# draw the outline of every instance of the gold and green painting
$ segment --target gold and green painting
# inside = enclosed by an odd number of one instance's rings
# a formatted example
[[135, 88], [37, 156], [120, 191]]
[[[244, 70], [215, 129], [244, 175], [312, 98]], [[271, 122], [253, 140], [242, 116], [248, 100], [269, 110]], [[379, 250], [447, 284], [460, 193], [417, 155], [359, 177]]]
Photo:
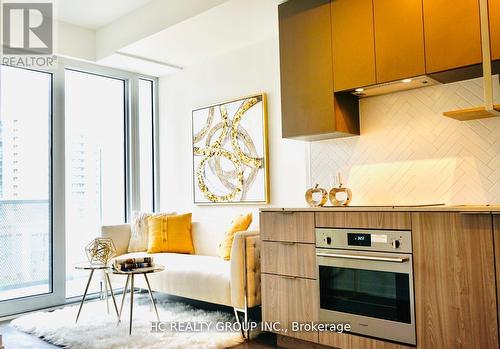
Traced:
[[269, 202], [267, 140], [267, 131], [266, 98], [264, 93], [238, 99], [193, 110], [192, 116], [193, 174], [194, 202], [198, 204], [226, 204], [233, 203], [260, 204]]

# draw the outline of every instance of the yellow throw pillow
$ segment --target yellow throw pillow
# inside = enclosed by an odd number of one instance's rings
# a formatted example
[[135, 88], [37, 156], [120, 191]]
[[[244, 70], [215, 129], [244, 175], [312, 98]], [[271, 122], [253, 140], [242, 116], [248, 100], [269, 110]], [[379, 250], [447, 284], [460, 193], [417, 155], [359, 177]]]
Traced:
[[148, 219], [148, 227], [149, 231], [148, 242], [148, 253], [170, 252], [177, 253], [194, 254], [194, 250], [191, 232], [191, 223], [192, 213], [180, 215], [159, 215], [153, 216]]
[[237, 218], [233, 220], [232, 225], [226, 232], [225, 236], [223, 240], [219, 246], [219, 256], [225, 260], [230, 260], [231, 249], [233, 244], [234, 237], [236, 233], [242, 231], [246, 231], [250, 225], [252, 221], [252, 215], [250, 212], [249, 214], [241, 215], [237, 217]]

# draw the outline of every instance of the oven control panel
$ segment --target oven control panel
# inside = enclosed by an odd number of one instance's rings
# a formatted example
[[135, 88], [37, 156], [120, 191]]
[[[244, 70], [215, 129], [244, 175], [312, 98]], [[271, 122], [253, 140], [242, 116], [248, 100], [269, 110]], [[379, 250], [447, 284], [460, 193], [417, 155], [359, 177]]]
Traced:
[[316, 247], [323, 248], [348, 249], [358, 250], [377, 251], [405, 253], [411, 253], [412, 249], [411, 242], [411, 231], [387, 230], [346, 229], [316, 228]]

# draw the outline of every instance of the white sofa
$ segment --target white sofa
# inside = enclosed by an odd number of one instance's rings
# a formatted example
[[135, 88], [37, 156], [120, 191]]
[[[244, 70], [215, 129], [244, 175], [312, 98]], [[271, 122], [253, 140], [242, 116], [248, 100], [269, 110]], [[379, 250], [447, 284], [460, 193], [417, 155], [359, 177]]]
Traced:
[[[193, 255], [170, 253], [162, 253], [148, 254], [144, 252], [127, 253], [131, 232], [129, 224], [106, 226], [101, 227], [102, 236], [112, 238], [117, 254], [120, 258], [127, 257], [152, 256], [156, 264], [165, 265], [165, 271], [148, 275], [153, 291], [161, 292], [192, 299], [233, 307], [239, 322], [238, 312], [242, 312], [247, 317], [248, 309], [261, 304], [260, 281], [260, 244], [259, 233], [255, 231], [238, 232], [235, 236], [232, 248], [230, 261], [226, 261], [216, 255]], [[113, 286], [117, 288], [120, 282], [124, 283], [126, 278], [116, 275], [113, 279]], [[146, 289], [147, 287], [143, 278], [137, 278], [137, 287]], [[199, 235], [193, 231], [193, 240]], [[198, 242], [193, 241], [196, 249]], [[193, 224], [193, 230], [197, 225]]]

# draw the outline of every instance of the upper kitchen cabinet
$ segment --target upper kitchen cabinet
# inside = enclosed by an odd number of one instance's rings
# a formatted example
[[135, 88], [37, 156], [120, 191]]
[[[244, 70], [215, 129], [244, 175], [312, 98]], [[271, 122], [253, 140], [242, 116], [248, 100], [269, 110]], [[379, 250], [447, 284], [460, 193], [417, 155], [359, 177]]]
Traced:
[[333, 89], [333, 77], [330, 0], [290, 0], [279, 5], [279, 23], [281, 91], [282, 127], [282, 138], [290, 138], [312, 140], [359, 134], [358, 103], [357, 98], [351, 95], [341, 96], [334, 96]]
[[425, 73], [425, 62], [422, 5], [422, 0], [373, 0], [373, 5], [375, 40], [375, 47], [376, 77], [377, 83], [382, 83], [426, 74]]
[[372, 0], [332, 0], [331, 5], [332, 38], [333, 52], [333, 65], [334, 87], [334, 91], [340, 91], [352, 89], [358, 87], [376, 84], [373, 13], [373, 4]]
[[482, 63], [481, 48], [479, 5], [478, 0], [463, 0], [450, 2], [449, 0], [423, 0], [424, 29], [425, 41], [426, 67], [427, 73], [434, 73], [467, 66]]
[[500, 60], [500, 0], [489, 0], [489, 5], [490, 27], [490, 32], [491, 50], [492, 60]]

